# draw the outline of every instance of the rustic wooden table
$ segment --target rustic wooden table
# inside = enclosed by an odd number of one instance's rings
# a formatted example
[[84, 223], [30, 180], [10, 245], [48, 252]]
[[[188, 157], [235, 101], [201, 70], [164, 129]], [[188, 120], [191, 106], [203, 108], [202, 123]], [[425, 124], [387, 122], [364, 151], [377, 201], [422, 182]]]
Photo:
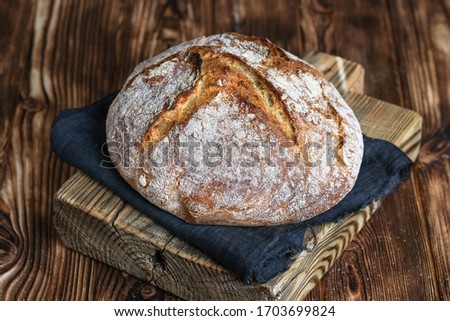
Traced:
[[64, 108], [83, 105], [119, 88], [137, 63], [174, 44], [202, 35], [233, 31], [266, 37], [297, 55], [316, 50], [332, 53], [360, 63], [366, 68], [366, 94], [411, 109], [421, 114], [424, 120], [422, 149], [410, 179], [393, 195], [384, 200], [380, 209], [308, 297], [313, 300], [450, 300], [450, 114], [450, 1], [369, 1], [351, 0], [329, 1], [71, 1], [0, 1], [0, 189], [0, 299], [15, 300], [173, 300], [177, 298], [115, 269], [66, 248], [59, 239], [52, 222], [52, 198], [60, 186], [74, 173], [74, 169], [58, 160], [50, 150], [49, 135], [52, 119]]

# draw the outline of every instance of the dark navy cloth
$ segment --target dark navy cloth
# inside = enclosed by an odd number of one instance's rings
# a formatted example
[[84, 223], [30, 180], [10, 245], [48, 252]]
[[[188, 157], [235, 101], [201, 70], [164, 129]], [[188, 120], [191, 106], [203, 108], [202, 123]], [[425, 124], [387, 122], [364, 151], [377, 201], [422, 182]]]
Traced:
[[311, 226], [323, 222], [336, 221], [376, 200], [381, 199], [396, 189], [409, 175], [412, 162], [400, 149], [386, 141], [364, 137], [364, 157], [357, 181], [351, 192], [339, 203], [331, 209], [310, 220], [297, 224], [268, 227], [237, 227], [189, 224], [151, 204], [125, 182], [114, 168], [105, 168], [100, 166], [102, 161], [108, 161], [105, 151], [105, 121], [109, 106], [117, 94], [117, 92], [82, 108], [68, 109], [60, 113], [53, 122], [51, 134], [51, 142], [53, 150], [60, 159], [83, 171], [117, 194], [124, 200], [165, 228], [196, 247], [236, 274], [247, 283], [253, 282], [264, 283], [288, 268], [291, 258], [304, 248], [303, 241], [306, 230]]

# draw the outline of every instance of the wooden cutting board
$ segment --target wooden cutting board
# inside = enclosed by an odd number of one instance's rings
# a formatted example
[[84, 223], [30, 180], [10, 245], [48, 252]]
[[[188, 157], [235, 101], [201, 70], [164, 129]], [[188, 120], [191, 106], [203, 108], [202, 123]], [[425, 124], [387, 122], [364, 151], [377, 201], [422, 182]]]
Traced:
[[[297, 256], [288, 270], [264, 284], [256, 284], [246, 285], [235, 275], [196, 248], [190, 245], [155, 223], [149, 218], [132, 207], [106, 188], [78, 170], [60, 189], [54, 199], [54, 224], [63, 241], [68, 247], [129, 273], [156, 286], [188, 300], [302, 300], [314, 287], [378, 208], [381, 202], [375, 202], [337, 223], [328, 223], [317, 226], [306, 233], [304, 241], [306, 249]], [[413, 160], [417, 158], [421, 137], [421, 118], [417, 113], [364, 95], [364, 69], [356, 63], [334, 56], [322, 53], [310, 53], [304, 59], [317, 67], [338, 89], [354, 111], [361, 124], [362, 130], [367, 136], [388, 140], [400, 148]]]

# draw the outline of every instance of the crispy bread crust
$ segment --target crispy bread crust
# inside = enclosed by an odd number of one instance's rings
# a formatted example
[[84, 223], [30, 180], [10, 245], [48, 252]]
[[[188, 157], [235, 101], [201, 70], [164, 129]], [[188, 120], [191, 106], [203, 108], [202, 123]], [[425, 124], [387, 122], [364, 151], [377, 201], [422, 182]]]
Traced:
[[[265, 39], [228, 33], [195, 39], [172, 48], [140, 64], [133, 72], [110, 108], [107, 120], [107, 137], [109, 150], [118, 171], [140, 194], [157, 206], [191, 223], [253, 226], [295, 223], [308, 219], [330, 208], [342, 199], [354, 186], [362, 159], [363, 149], [361, 129], [353, 113], [334, 87], [313, 67]], [[154, 159], [168, 160], [158, 162]]]

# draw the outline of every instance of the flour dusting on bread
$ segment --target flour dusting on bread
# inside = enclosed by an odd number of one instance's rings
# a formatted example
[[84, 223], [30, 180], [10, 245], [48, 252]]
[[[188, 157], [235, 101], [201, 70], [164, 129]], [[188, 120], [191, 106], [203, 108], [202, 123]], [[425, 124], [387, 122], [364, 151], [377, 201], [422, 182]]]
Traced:
[[107, 117], [107, 138], [111, 155], [118, 171], [138, 192], [155, 205], [191, 223], [252, 226], [296, 223], [310, 218], [327, 210], [341, 200], [354, 186], [362, 160], [363, 146], [361, 129], [353, 112], [333, 86], [312, 66], [265, 39], [229, 33], [195, 39], [176, 46], [138, 65], [111, 106]]

